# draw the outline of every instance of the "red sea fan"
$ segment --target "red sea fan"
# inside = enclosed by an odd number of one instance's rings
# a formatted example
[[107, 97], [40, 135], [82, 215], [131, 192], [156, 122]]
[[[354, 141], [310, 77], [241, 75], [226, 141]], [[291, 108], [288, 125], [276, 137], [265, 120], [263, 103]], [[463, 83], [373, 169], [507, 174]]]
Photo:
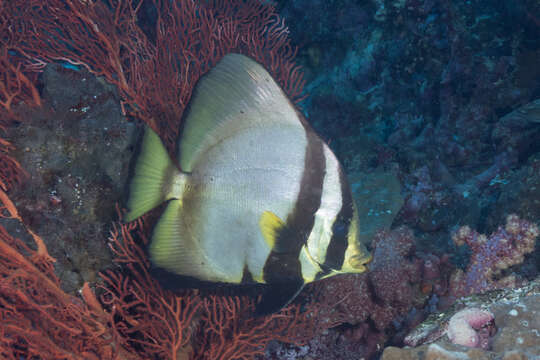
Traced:
[[[0, 226], [0, 358], [9, 359], [140, 359], [135, 355], [130, 354], [118, 344], [114, 331], [108, 327], [110, 317], [103, 310], [90, 289], [85, 285], [82, 292], [83, 298], [72, 296], [62, 290], [58, 279], [54, 273], [53, 258], [49, 256], [43, 240], [29, 229], [26, 230], [36, 245], [36, 251], [21, 240], [10, 235], [4, 226]], [[20, 222], [24, 226], [14, 205], [4, 192], [0, 189], [0, 214], [2, 218]]]
[[[148, 262], [141, 247], [134, 242], [133, 233], [144, 238], [140, 222], [117, 225], [110, 239], [116, 262], [123, 266], [102, 275], [103, 280], [101, 302], [97, 299], [87, 283], [82, 287], [80, 297], [65, 293], [53, 270], [54, 259], [48, 254], [44, 241], [37, 235], [27, 229], [36, 246], [36, 250], [11, 235], [0, 224], [0, 356], [6, 359], [171, 359], [253, 359], [255, 355], [264, 353], [265, 345], [272, 340], [303, 345], [318, 330], [315, 306], [310, 306], [302, 312], [299, 305], [291, 305], [277, 314], [257, 318], [253, 316], [255, 299], [243, 296], [200, 296], [195, 289], [180, 294], [165, 290], [148, 273]], [[1, 217], [23, 223], [14, 205], [5, 193], [0, 189]]]
[[143, 222], [139, 220], [129, 224], [118, 224], [112, 233], [110, 246], [115, 255], [115, 262], [130, 271], [123, 273], [114, 269], [102, 275], [104, 281], [102, 301], [114, 320], [112, 326], [118, 334], [123, 346], [144, 357], [163, 359], [223, 360], [234, 359], [253, 359], [256, 354], [262, 355], [267, 343], [272, 340], [279, 340], [286, 343], [301, 344], [308, 340], [317, 330], [315, 306], [310, 306], [302, 312], [299, 305], [291, 305], [276, 314], [260, 317], [254, 317], [255, 299], [245, 296], [236, 296], [200, 295], [197, 290], [186, 290], [180, 293], [164, 290], [156, 279], [152, 278], [149, 273], [149, 264], [142, 248], [133, 238], [140, 238], [143, 244], [147, 242]]
[[154, 129], [172, 150], [177, 135], [181, 116], [197, 80], [227, 53], [236, 52], [247, 55], [264, 65], [295, 103], [302, 98], [303, 81], [302, 74], [293, 61], [297, 49], [290, 44], [287, 29], [271, 5], [264, 2], [253, 0], [162, 1], [156, 0], [149, 2], [156, 13], [155, 28], [150, 31], [143, 31], [138, 22], [142, 1], [124, 0], [101, 1], [63, 0], [13, 0], [4, 4], [0, 11], [10, 18], [10, 30], [3, 37], [13, 32], [17, 34], [17, 41], [10, 45], [13, 52], [27, 57], [26, 66], [38, 70], [51, 61], [64, 61], [85, 67], [94, 74], [103, 77], [118, 88], [124, 113], [142, 120]]
[[[142, 29], [139, 24], [142, 1], [123, 0], [99, 1], [65, 0], [15, 0], [0, 3], [0, 107], [12, 117], [15, 104], [22, 102], [39, 105], [41, 100], [35, 84], [36, 76], [48, 62], [62, 61], [82, 66], [116, 86], [119, 92], [124, 113], [141, 120], [156, 130], [172, 150], [182, 114], [197, 80], [228, 52], [245, 53], [264, 65], [294, 102], [302, 100], [303, 76], [293, 61], [297, 49], [290, 45], [286, 28], [270, 4], [253, 0], [164, 1], [156, 0], [148, 2], [157, 15], [154, 30]], [[177, 359], [189, 357], [196, 359], [250, 359], [262, 353], [270, 340], [301, 344], [319, 330], [316, 325], [316, 307], [309, 306], [301, 312], [300, 305], [291, 305], [277, 314], [258, 318], [252, 316], [255, 299], [242, 296], [202, 296], [194, 290], [177, 293], [164, 290], [148, 273], [148, 262], [142, 249], [145, 240], [142, 222], [116, 225], [109, 241], [119, 267], [102, 274], [99, 301], [86, 283], [79, 297], [64, 293], [53, 270], [54, 259], [48, 255], [44, 240], [26, 228], [37, 249], [14, 237], [0, 223], [0, 355], [8, 359], [32, 358], [41, 359]], [[1, 215], [24, 226], [24, 221], [5, 192], [21, 182], [23, 170], [9, 154], [10, 144], [1, 139], [0, 159]], [[2, 120], [1, 126], [9, 126], [8, 122]]]
[[128, 270], [126, 275], [120, 268], [101, 274], [104, 280], [102, 302], [110, 313], [113, 320], [111, 325], [119, 336], [124, 346], [134, 353], [139, 353], [143, 357], [166, 359], [179, 359], [191, 352], [191, 337], [195, 327], [198, 323], [202, 306], [202, 301], [195, 291], [188, 291], [182, 294], [177, 294], [164, 290], [156, 280], [148, 273], [149, 263], [142, 248], [136, 244], [133, 238], [134, 232], [145, 241], [144, 233], [141, 229], [143, 223], [139, 221], [128, 224], [118, 224], [111, 233], [110, 246], [115, 256], [115, 262]]

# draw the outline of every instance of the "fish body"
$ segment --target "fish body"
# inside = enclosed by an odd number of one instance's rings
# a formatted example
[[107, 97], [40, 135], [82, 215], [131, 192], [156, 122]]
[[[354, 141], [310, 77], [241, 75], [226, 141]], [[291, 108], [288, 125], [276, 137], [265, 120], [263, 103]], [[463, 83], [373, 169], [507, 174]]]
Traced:
[[204, 281], [240, 284], [250, 282], [270, 284], [276, 289], [268, 301], [263, 300], [260, 310], [265, 313], [275, 311], [290, 301], [306, 283], [340, 273], [357, 273], [365, 271], [371, 257], [358, 239], [358, 216], [351, 192], [341, 165], [331, 150], [311, 128], [267, 71], [254, 60], [240, 54], [228, 54], [197, 83], [192, 96], [177, 145], [178, 163], [173, 163], [158, 136], [150, 129], [146, 130], [131, 186], [126, 220], [130, 222], [163, 202], [169, 201], [154, 230], [149, 248], [150, 259], [154, 265], [175, 274], [189, 276]]

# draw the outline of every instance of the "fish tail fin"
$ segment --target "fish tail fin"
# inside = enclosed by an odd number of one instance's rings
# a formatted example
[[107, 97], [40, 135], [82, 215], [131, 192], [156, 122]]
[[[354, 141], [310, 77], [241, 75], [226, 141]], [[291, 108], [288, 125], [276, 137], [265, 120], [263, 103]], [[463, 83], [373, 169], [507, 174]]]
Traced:
[[129, 222], [134, 220], [156, 207], [168, 199], [177, 198], [181, 197], [181, 185], [186, 175], [180, 172], [173, 162], [158, 135], [151, 129], [147, 127], [143, 138], [139, 156], [136, 161], [133, 176], [130, 183], [129, 194], [127, 205], [128, 211], [123, 220]]

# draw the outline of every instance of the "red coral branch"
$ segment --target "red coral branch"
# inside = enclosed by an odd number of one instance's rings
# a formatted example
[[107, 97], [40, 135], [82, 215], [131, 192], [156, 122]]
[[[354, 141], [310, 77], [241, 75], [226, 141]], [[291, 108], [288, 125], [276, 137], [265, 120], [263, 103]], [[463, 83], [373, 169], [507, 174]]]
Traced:
[[[11, 236], [4, 227], [0, 227], [0, 353], [3, 359], [37, 358], [44, 359], [137, 359], [136, 355], [130, 355], [118, 344], [115, 334], [108, 326], [110, 317], [95, 300], [93, 294], [86, 285], [84, 291], [84, 301], [61, 290], [59, 281], [54, 273], [53, 262], [41, 238], [30, 231], [38, 250], [32, 249], [22, 241]], [[20, 220], [15, 207], [4, 192], [0, 189], [0, 200], [5, 210], [2, 214]]]
[[129, 275], [124, 275], [117, 271], [109, 271], [101, 275], [105, 282], [103, 289], [105, 293], [102, 297], [102, 301], [110, 312], [115, 320], [112, 325], [126, 347], [145, 356], [172, 359], [177, 359], [181, 353], [189, 351], [192, 330], [202, 304], [197, 294], [191, 290], [183, 294], [175, 294], [162, 288], [157, 281], [151, 277], [148, 271], [149, 265], [143, 250], [134, 240], [133, 233], [145, 243], [142, 221], [127, 224], [120, 224], [115, 226], [111, 234], [111, 241], [110, 246], [115, 256], [115, 262], [129, 269]]
[[276, 340], [286, 343], [299, 345], [303, 344], [321, 330], [316, 322], [318, 319], [316, 310], [314, 306], [310, 306], [306, 312], [301, 312], [299, 305], [290, 305], [279, 313], [260, 318], [254, 317], [255, 301], [247, 297], [228, 297], [210, 296], [204, 299], [204, 306], [201, 318], [201, 325], [196, 347], [197, 353], [192, 359], [197, 360], [223, 360], [232, 359], [245, 360], [254, 359], [256, 355], [263, 355], [267, 343], [272, 340]]
[[293, 61], [296, 53], [287, 36], [287, 29], [276, 13], [273, 7], [255, 0], [239, 0], [198, 2], [193, 0], [177, 1], [153, 0], [157, 15], [156, 26], [150, 37], [137, 25], [137, 14], [142, 3], [131, 0], [110, 0], [110, 6], [100, 1], [28, 0], [14, 0], [5, 5], [5, 12], [11, 16], [13, 30], [21, 35], [15, 49], [28, 58], [29, 64], [39, 67], [48, 62], [60, 60], [85, 67], [97, 76], [103, 76], [109, 82], [117, 86], [121, 96], [123, 112], [141, 119], [159, 133], [172, 151], [178, 132], [180, 119], [197, 80], [226, 54], [232, 52], [244, 53], [265, 65], [294, 102], [302, 100], [303, 76]]
[[41, 99], [37, 90], [34, 84], [35, 80], [31, 80], [28, 75], [21, 70], [21, 63], [14, 65], [10, 62], [10, 57], [8, 54], [8, 49], [4, 47], [0, 49], [0, 68], [3, 70], [0, 74], [0, 105], [11, 114], [12, 106], [16, 100], [31, 100], [27, 103], [39, 106], [41, 105]]
[[[7, 191], [17, 185], [22, 183], [23, 179], [27, 177], [27, 174], [17, 161], [12, 157], [8, 154], [13, 150], [13, 146], [9, 142], [5, 140], [0, 137], [0, 189]], [[2, 128], [0, 125], [0, 131]]]
[[[20, 41], [16, 32], [14, 32], [13, 21], [7, 9], [7, 1], [0, 3], [0, 102], [0, 107], [4, 108], [11, 117], [13, 117], [12, 109], [12, 105], [19, 101], [24, 101], [29, 105], [41, 106], [41, 99], [38, 91], [35, 85], [36, 74], [23, 66], [24, 57], [16, 55], [17, 45]], [[0, 125], [3, 120], [0, 118]]]
[[149, 275], [149, 264], [142, 248], [137, 242], [147, 244], [144, 221], [140, 220], [132, 223], [116, 225], [111, 234], [110, 246], [115, 255], [115, 262], [130, 270], [128, 275], [124, 275], [113, 269], [101, 275], [105, 281], [102, 301], [115, 319], [113, 327], [123, 341], [122, 345], [143, 356], [173, 359], [178, 359], [181, 353], [194, 359], [252, 359], [257, 354], [263, 354], [265, 346], [270, 340], [278, 340], [289, 343], [300, 344], [312, 337], [317, 330], [316, 322], [318, 318], [314, 307], [310, 306], [307, 311], [302, 312], [299, 305], [291, 305], [279, 313], [260, 318], [254, 317], [255, 299], [247, 297], [210, 295], [202, 297], [197, 290], [188, 290], [178, 293], [164, 290], [156, 279]]
[[[124, 113], [142, 120], [159, 133], [172, 152], [178, 133], [180, 119], [198, 79], [227, 53], [236, 52], [250, 56], [265, 66], [295, 103], [302, 99], [303, 80], [301, 70], [292, 62], [297, 52], [287, 37], [287, 29], [271, 5], [255, 0], [166, 1], [156, 0], [149, 2], [157, 14], [155, 28], [143, 30], [137, 22], [143, 1], [132, 0], [89, 1], [67, 0], [14, 0], [0, 3], [0, 84], [0, 106], [10, 111], [15, 103], [23, 100], [41, 103], [34, 84], [36, 74], [49, 62], [62, 61], [82, 66], [116, 86], [120, 94]], [[298, 305], [291, 306], [280, 313], [262, 318], [252, 318], [254, 299], [243, 297], [211, 296], [203, 297], [195, 290], [176, 293], [164, 290], [149, 274], [149, 264], [142, 247], [146, 243], [144, 222], [117, 225], [112, 232], [111, 247], [120, 268], [103, 273], [103, 294], [99, 302], [86, 284], [81, 292], [84, 301], [63, 292], [53, 271], [53, 261], [40, 237], [28, 230], [37, 244], [37, 252], [6, 234], [2, 237], [0, 304], [2, 342], [0, 349], [6, 358], [41, 356], [45, 358], [90, 359], [129, 358], [127, 351], [134, 357], [176, 359], [189, 353], [196, 358], [250, 358], [262, 352], [266, 343], [273, 339], [296, 343], [304, 341], [316, 331], [314, 309], [302, 312]], [[0, 161], [6, 165], [0, 173], [0, 187], [7, 189], [17, 182], [18, 163], [7, 155], [10, 145], [2, 139]], [[1, 191], [2, 214], [22, 221], [7, 195]]]
[[[5, 10], [6, 2], [0, 2], [0, 132], [5, 130], [6, 126], [11, 123], [13, 119], [18, 119], [13, 110], [13, 105], [21, 101], [25, 101], [29, 105], [41, 105], [41, 99], [35, 85], [36, 74], [30, 71], [25, 70], [23, 66], [23, 58], [10, 53], [16, 45], [18, 40], [13, 30], [13, 24], [8, 12]], [[6, 191], [21, 183], [26, 174], [18, 162], [8, 155], [14, 149], [9, 142], [0, 137], [0, 188]]]

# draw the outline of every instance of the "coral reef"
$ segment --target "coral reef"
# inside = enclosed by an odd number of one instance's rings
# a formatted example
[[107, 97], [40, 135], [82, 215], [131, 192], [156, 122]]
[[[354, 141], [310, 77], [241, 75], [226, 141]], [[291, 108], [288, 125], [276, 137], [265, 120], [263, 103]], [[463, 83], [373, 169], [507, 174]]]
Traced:
[[24, 126], [8, 127], [5, 133], [14, 148], [11, 153], [28, 175], [24, 179], [24, 186], [14, 187], [10, 193], [26, 223], [46, 240], [50, 253], [56, 260], [56, 271], [64, 290], [74, 292], [85, 282], [95, 283], [98, 279], [98, 272], [111, 265], [111, 256], [105, 240], [110, 229], [111, 219], [116, 218], [115, 203], [121, 201], [128, 174], [129, 163], [136, 142], [137, 128], [133, 122], [128, 122], [121, 114], [117, 93], [113, 86], [108, 85], [85, 70], [67, 69], [55, 63], [45, 68], [40, 79], [42, 83], [42, 106], [38, 109], [21, 109], [19, 115], [24, 117]]
[[[419, 346], [411, 349], [386, 348], [382, 358], [447, 358], [538, 358], [538, 290], [525, 282], [539, 276], [540, 252], [534, 250], [535, 224], [540, 220], [540, 174], [538, 104], [540, 93], [538, 60], [540, 7], [535, 0], [450, 2], [441, 0], [417, 1], [296, 0], [275, 2], [281, 14], [288, 20], [289, 30], [270, 3], [253, 0], [113, 1], [14, 0], [0, 3], [0, 247], [0, 355], [6, 358], [185, 358], [352, 359], [377, 357], [385, 346]], [[374, 256], [370, 274], [340, 276], [309, 285], [295, 303], [273, 317], [253, 318], [254, 297], [196, 291], [170, 292], [150, 277], [143, 247], [152, 219], [132, 224], [115, 224], [109, 243], [114, 252], [112, 266], [106, 240], [121, 192], [138, 125], [144, 123], [156, 129], [172, 151], [182, 115], [196, 81], [227, 52], [242, 52], [264, 64], [342, 159], [350, 176], [362, 216], [361, 231], [367, 244], [372, 241]], [[452, 315], [466, 305], [493, 313], [498, 330], [481, 349], [466, 349], [450, 343], [444, 335]], [[496, 302], [473, 303], [461, 296], [494, 289], [505, 292]], [[413, 333], [409, 330], [429, 315], [438, 318]], [[303, 96], [304, 78], [294, 58], [303, 65], [309, 98]], [[467, 243], [471, 255], [451, 242], [451, 233], [458, 244]], [[496, 228], [512, 212], [506, 227]], [[524, 286], [514, 291], [504, 291], [506, 286]], [[463, 223], [471, 226], [455, 231]]]
[[[538, 30], [539, 6], [535, 0], [521, 0], [503, 4], [497, 1], [448, 2], [440, 0], [418, 1], [365, 1], [343, 0], [323, 1], [278, 1], [282, 15], [290, 19], [291, 38], [301, 46], [298, 58], [306, 72], [306, 88], [310, 95], [303, 105], [315, 127], [328, 139], [350, 174], [376, 172], [381, 167], [390, 167], [398, 174], [405, 204], [392, 226], [406, 224], [412, 227], [419, 239], [420, 248], [450, 254], [454, 250], [447, 240], [455, 225], [467, 224], [489, 234], [511, 213], [536, 222], [539, 215], [538, 204], [533, 201], [539, 176], [531, 159], [538, 155], [539, 124], [519, 115], [520, 110], [533, 109], [540, 95], [538, 60], [540, 56]], [[529, 172], [527, 183], [519, 181]], [[534, 110], [527, 110], [534, 117]], [[366, 215], [365, 222], [372, 220]]]
[[[59, 280], [54, 271], [54, 259], [48, 253], [44, 240], [30, 229], [23, 226], [25, 232], [31, 236], [34, 242], [35, 250], [28, 246], [21, 240], [12, 236], [0, 224], [0, 354], [3, 359], [37, 358], [44, 359], [138, 359], [139, 357], [126, 351], [117, 340], [114, 329], [110, 327], [111, 317], [103, 309], [94, 294], [86, 283], [81, 290], [82, 298], [67, 294], [61, 289]], [[23, 221], [14, 205], [4, 191], [0, 189], [0, 220], [10, 219], [24, 225]]]
[[253, 359], [255, 355], [264, 353], [265, 345], [272, 340], [279, 340], [287, 343], [302, 344], [310, 338], [317, 327], [314, 306], [309, 306], [301, 312], [300, 305], [291, 305], [279, 313], [261, 317], [254, 317], [255, 298], [247, 296], [229, 295], [206, 293], [202, 290], [185, 290], [179, 293], [163, 289], [159, 282], [150, 275], [149, 264], [142, 247], [136, 243], [135, 238], [141, 239], [142, 245], [147, 243], [148, 226], [140, 221], [128, 224], [117, 224], [111, 234], [110, 243], [116, 263], [129, 270], [127, 275], [117, 270], [109, 270], [101, 275], [104, 280], [102, 302], [112, 318], [112, 326], [123, 345], [133, 353], [140, 354], [142, 358], [179, 359], [186, 357], [199, 360]]
[[472, 230], [467, 226], [461, 227], [453, 236], [453, 240], [458, 245], [468, 244], [471, 248], [472, 254], [466, 272], [458, 270], [453, 273], [450, 282], [450, 296], [458, 297], [487, 291], [493, 289], [509, 287], [515, 287], [516, 281], [515, 276], [509, 276], [496, 278], [503, 271], [514, 265], [522, 263], [525, 255], [534, 250], [536, 239], [540, 233], [537, 225], [528, 222], [520, 219], [515, 215], [509, 215], [504, 228], [500, 227], [488, 237]]
[[[279, 313], [263, 317], [253, 317], [255, 300], [253, 296], [200, 294], [196, 291], [175, 293], [164, 289], [149, 273], [149, 264], [144, 251], [145, 234], [151, 230], [140, 222], [115, 225], [109, 243], [117, 266], [98, 275], [105, 265], [99, 262], [92, 276], [77, 271], [83, 279], [71, 280], [67, 275], [63, 285], [53, 269], [54, 257], [50, 256], [47, 247], [67, 256], [68, 261], [59, 261], [57, 270], [62, 275], [74, 263], [73, 269], [88, 269], [84, 259], [100, 259], [106, 264], [109, 257], [100, 255], [105, 244], [104, 224], [113, 220], [115, 196], [119, 196], [128, 161], [122, 154], [130, 156], [133, 126], [127, 123], [125, 115], [152, 126], [172, 149], [182, 113], [197, 79], [227, 52], [246, 53], [265, 65], [295, 102], [302, 98], [302, 76], [293, 61], [296, 49], [289, 44], [286, 28], [271, 6], [250, 0], [197, 2], [193, 1], [171, 2], [154, 1], [143, 4], [130, 1], [94, 2], [48, 0], [37, 2], [3, 2], [0, 6], [0, 39], [1, 61], [0, 98], [3, 115], [1, 125], [17, 141], [17, 148], [1, 139], [1, 207], [3, 218], [0, 224], [2, 253], [0, 265], [0, 325], [2, 356], [9, 359], [30, 358], [57, 359], [121, 359], [138, 358], [249, 359], [264, 352], [265, 344], [273, 339], [300, 344], [314, 335], [312, 306], [291, 305]], [[55, 240], [56, 235], [70, 237], [74, 234], [88, 242], [84, 248]], [[138, 23], [137, 13], [153, 10], [155, 24]], [[28, 167], [30, 187], [17, 189], [24, 172], [16, 157]], [[97, 298], [85, 280], [97, 282]], [[82, 298], [69, 293], [80, 287], [82, 281]], [[44, 105], [34, 112], [23, 104]], [[86, 223], [98, 230], [84, 231]], [[37, 243], [37, 251], [32, 251], [32, 238]], [[40, 72], [44, 87], [36, 82]], [[43, 238], [33, 231], [36, 226]], [[114, 86], [103, 85], [103, 79]]]
[[[117, 225], [111, 234], [110, 243], [116, 262], [129, 269], [129, 276], [118, 270], [110, 270], [101, 275], [104, 280], [100, 302], [86, 282], [80, 291], [81, 297], [70, 295], [61, 289], [60, 282], [54, 271], [54, 258], [49, 255], [43, 239], [25, 226], [35, 243], [36, 251], [11, 235], [0, 224], [0, 335], [0, 353], [4, 359], [36, 358], [43, 359], [144, 359], [151, 358], [180, 359], [188, 357], [194, 359], [251, 359], [257, 354], [263, 354], [266, 343], [273, 339], [290, 343], [301, 344], [311, 337], [316, 327], [314, 313], [311, 307], [302, 312], [299, 305], [292, 305], [276, 314], [258, 318], [253, 317], [255, 302], [254, 298], [234, 296], [199, 296], [195, 290], [180, 295], [163, 289], [159, 283], [149, 275], [149, 265], [142, 248], [134, 242], [132, 233], [144, 238], [143, 223], [139, 222]], [[6, 193], [0, 190], [1, 218], [15, 220], [23, 224], [23, 220]]]
[[[388, 231], [381, 231], [376, 234], [371, 245], [373, 252], [373, 260], [368, 274], [342, 276], [312, 284], [302, 296], [304, 303], [318, 303], [317, 324], [325, 324], [328, 330], [315, 335], [302, 347], [273, 343], [266, 353], [265, 359], [283, 359], [299, 357], [304, 353], [315, 358], [336, 359], [355, 359], [359, 357], [372, 358], [386, 344], [417, 346], [437, 340], [446, 334], [460, 344], [487, 348], [495, 328], [492, 319], [484, 309], [464, 312], [452, 319], [453, 306], [445, 316], [439, 316], [438, 311], [455, 303], [462, 296], [515, 286], [520, 282], [510, 283], [494, 277], [495, 272], [503, 270], [493, 265], [501, 260], [514, 264], [523, 260], [523, 255], [534, 246], [537, 226], [510, 214], [505, 228], [501, 228], [492, 237], [492, 242], [481, 242], [471, 257], [468, 274], [463, 279], [458, 276], [464, 272], [451, 266], [448, 256], [439, 257], [433, 254], [419, 252], [416, 248], [416, 240], [411, 230], [404, 226]], [[409, 331], [429, 316], [434, 316], [442, 325], [432, 321], [424, 324], [413, 331]], [[494, 246], [503, 238], [509, 241], [502, 241], [501, 247]], [[472, 279], [468, 285], [465, 281], [466, 277]], [[469, 229], [467, 233], [479, 235]], [[464, 335], [467, 329], [473, 331]], [[463, 336], [470, 342], [465, 343]], [[488, 248], [492, 253], [486, 253]]]
[[[443, 285], [445, 279], [437, 270], [445, 268], [434, 254], [421, 259], [414, 251], [415, 238], [410, 230], [404, 227], [388, 231], [382, 231], [376, 234], [372, 244], [374, 249], [372, 265], [368, 274], [339, 276], [334, 279], [326, 279], [309, 286], [303, 297], [305, 302], [318, 305], [317, 324], [324, 324], [329, 330], [317, 334], [307, 343], [306, 347], [274, 346], [268, 350], [267, 359], [281, 359], [280, 354], [306, 351], [311, 357], [329, 359], [356, 359], [362, 357], [369, 358], [377, 353], [386, 342], [399, 342], [405, 334], [404, 331], [415, 325], [425, 317], [424, 308], [429, 306], [430, 297], [433, 291], [445, 289]], [[438, 279], [432, 278], [435, 273]], [[425, 268], [432, 269], [424, 272]]]
[[[109, 6], [104, 2], [69, 1], [68, 5], [59, 0], [21, 2], [15, 1], [2, 4], [2, 46], [16, 55], [9, 59], [29, 73], [42, 70], [47, 63], [61, 61], [84, 67], [97, 76], [101, 76], [118, 90], [121, 100], [122, 113], [144, 121], [160, 135], [172, 152], [182, 114], [198, 78], [230, 51], [243, 53], [264, 64], [293, 101], [301, 101], [303, 86], [302, 73], [294, 62], [296, 50], [287, 37], [287, 29], [272, 7], [253, 0], [236, 0], [229, 2], [213, 0], [200, 3], [192, 0], [172, 3], [157, 0], [145, 4], [145, 9], [154, 15], [149, 24], [139, 25], [137, 16], [143, 4], [127, 0], [116, 0]], [[70, 19], [60, 22], [56, 18]], [[41, 34], [56, 34], [47, 37]]]
[[[366, 224], [368, 237], [373, 234], [372, 227], [394, 230], [405, 224], [415, 233], [415, 247], [406, 260], [420, 259], [420, 277], [407, 277], [413, 265], [403, 274], [387, 263], [394, 271], [386, 275], [389, 285], [393, 280], [397, 292], [414, 289], [414, 294], [426, 294], [427, 302], [411, 309], [407, 316], [420, 318], [439, 309], [446, 309], [460, 296], [507, 286], [519, 287], [540, 273], [540, 247], [522, 233], [516, 237], [501, 228], [509, 214], [516, 214], [531, 225], [540, 222], [539, 181], [540, 128], [538, 118], [540, 40], [538, 36], [540, 8], [536, 1], [522, 0], [503, 4], [494, 0], [486, 1], [452, 2], [437, 0], [421, 1], [364, 1], [344, 0], [320, 1], [294, 0], [278, 2], [281, 14], [290, 20], [291, 37], [300, 47], [298, 59], [306, 71], [306, 88], [310, 95], [303, 103], [304, 110], [318, 131], [326, 137], [350, 175], [351, 185], [360, 195], [361, 229]], [[486, 247], [455, 246], [451, 236], [465, 223], [492, 240]], [[355, 296], [377, 314], [375, 287], [356, 280], [355, 286], [370, 293]], [[385, 196], [385, 191], [395, 195], [396, 184], [380, 180], [375, 184], [364, 180], [382, 173], [400, 180], [401, 196]], [[392, 335], [396, 330], [392, 325], [385, 327], [386, 345], [402, 346], [403, 342]], [[337, 342], [353, 332], [344, 326], [330, 335]], [[381, 209], [391, 209], [400, 208], [399, 213], [380, 220], [375, 216]], [[340, 353], [325, 353], [327, 359], [340, 358], [346, 353], [342, 348]], [[391, 201], [380, 205], [375, 194], [382, 194], [381, 199]], [[387, 288], [387, 292], [378, 291], [389, 298], [393, 288]], [[367, 335], [362, 335], [360, 342], [366, 344]], [[394, 307], [379, 301], [391, 311]], [[374, 325], [366, 331], [373, 334]], [[497, 240], [508, 237], [508, 242]]]
[[477, 347], [487, 349], [490, 336], [495, 332], [494, 317], [491, 312], [475, 308], [466, 308], [456, 313], [450, 318], [446, 332], [446, 334], [452, 343], [469, 347]]
[[[540, 355], [539, 337], [540, 327], [540, 277], [525, 285], [517, 289], [494, 290], [481, 296], [476, 295], [467, 297], [457, 302], [456, 307], [446, 312], [432, 314], [417, 330], [416, 334], [412, 333], [407, 336], [408, 340], [413, 337], [421, 338], [419, 332], [424, 332], [424, 339], [408, 348], [387, 347], [380, 358], [384, 360], [405, 359], [448, 359], [479, 360], [488, 359], [505, 360], [520, 359], [527, 360], [537, 359]], [[445, 334], [450, 325], [450, 320], [462, 312], [477, 314], [481, 314], [481, 322], [490, 326], [479, 329], [486, 341], [481, 348], [471, 348], [454, 344]], [[496, 331], [492, 325], [496, 325]]]

